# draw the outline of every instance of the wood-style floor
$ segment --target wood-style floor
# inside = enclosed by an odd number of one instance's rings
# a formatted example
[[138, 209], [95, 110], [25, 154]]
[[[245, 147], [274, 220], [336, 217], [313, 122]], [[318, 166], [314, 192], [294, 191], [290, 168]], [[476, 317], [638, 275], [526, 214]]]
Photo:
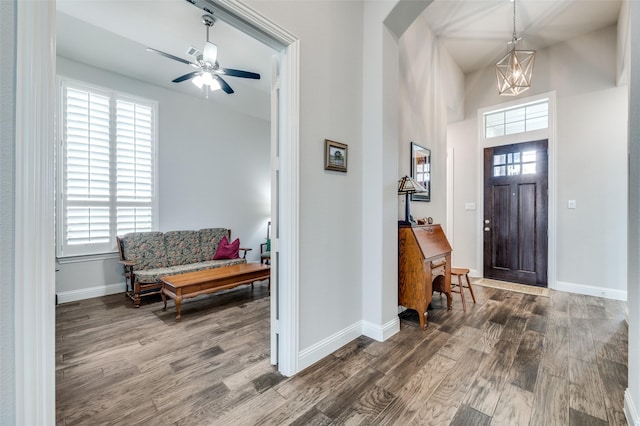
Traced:
[[269, 364], [269, 299], [265, 284], [184, 301], [181, 323], [176, 323], [173, 304], [163, 313], [161, 302], [147, 302], [137, 310], [121, 294], [60, 305], [56, 310], [56, 412], [58, 425], [219, 425], [293, 424], [298, 425], [360, 424], [469, 425], [627, 425], [623, 413], [623, 393], [627, 386], [627, 333], [622, 302], [552, 291], [549, 298], [474, 286], [478, 301], [463, 313], [458, 294], [454, 294], [454, 311], [445, 311], [445, 300], [435, 297], [426, 332], [402, 320], [401, 331], [383, 344], [362, 336], [291, 379], [283, 377]]

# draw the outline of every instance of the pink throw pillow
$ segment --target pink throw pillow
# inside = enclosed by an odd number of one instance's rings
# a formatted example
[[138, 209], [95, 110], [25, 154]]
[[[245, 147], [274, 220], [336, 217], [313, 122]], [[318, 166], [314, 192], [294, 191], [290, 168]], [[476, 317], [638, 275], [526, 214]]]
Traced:
[[240, 243], [239, 239], [235, 239], [233, 242], [229, 243], [226, 236], [223, 236], [219, 243], [218, 247], [214, 256], [213, 255], [213, 260], [226, 259], [235, 259], [239, 258], [239, 249]]

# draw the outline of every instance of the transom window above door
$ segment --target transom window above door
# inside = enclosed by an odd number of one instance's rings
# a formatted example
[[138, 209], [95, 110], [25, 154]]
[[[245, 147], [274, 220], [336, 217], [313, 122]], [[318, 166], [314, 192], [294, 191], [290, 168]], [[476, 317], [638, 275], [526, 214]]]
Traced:
[[522, 152], [515, 152], [498, 154], [493, 156], [493, 177], [506, 176], [516, 176], [521, 175], [536, 174], [537, 155], [537, 151], [526, 151]]
[[486, 139], [496, 137], [528, 132], [541, 129], [547, 129], [549, 125], [549, 99], [523, 104], [513, 107], [491, 111], [484, 114], [484, 133]]

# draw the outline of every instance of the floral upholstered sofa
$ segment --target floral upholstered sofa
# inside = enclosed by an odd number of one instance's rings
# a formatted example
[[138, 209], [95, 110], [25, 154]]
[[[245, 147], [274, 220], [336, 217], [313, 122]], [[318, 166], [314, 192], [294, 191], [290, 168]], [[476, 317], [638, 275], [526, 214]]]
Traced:
[[165, 276], [244, 263], [247, 249], [239, 248], [243, 255], [236, 258], [230, 258], [213, 260], [223, 237], [230, 240], [231, 230], [224, 228], [209, 228], [198, 230], [159, 232], [134, 232], [116, 238], [121, 262], [124, 267], [124, 273], [126, 280], [126, 293], [133, 301], [136, 307], [140, 307], [140, 298], [148, 295], [160, 293], [162, 285], [160, 278]]

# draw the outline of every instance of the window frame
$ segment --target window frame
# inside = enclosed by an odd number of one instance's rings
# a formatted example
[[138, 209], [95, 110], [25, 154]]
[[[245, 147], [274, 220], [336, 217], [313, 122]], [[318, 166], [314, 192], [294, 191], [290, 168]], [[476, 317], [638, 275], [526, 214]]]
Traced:
[[[58, 95], [58, 116], [56, 120], [55, 173], [56, 180], [55, 187], [55, 225], [56, 257], [64, 262], [72, 262], [76, 260], [110, 258], [118, 251], [116, 246], [117, 226], [117, 217], [116, 213], [119, 203], [117, 199], [116, 150], [117, 143], [116, 134], [116, 106], [118, 100], [135, 103], [150, 108], [152, 117], [151, 130], [151, 175], [152, 181], [151, 200], [148, 204], [151, 208], [151, 230], [157, 230], [159, 218], [158, 183], [158, 101], [144, 98], [117, 90], [108, 88], [67, 77], [58, 75], [57, 79]], [[108, 205], [110, 210], [109, 231], [109, 242], [101, 244], [85, 244], [74, 246], [66, 243], [65, 229], [66, 225], [65, 213], [68, 202], [65, 196], [66, 184], [66, 163], [65, 152], [66, 148], [65, 127], [65, 97], [67, 88], [89, 91], [109, 98], [109, 198]], [[123, 206], [130, 204], [124, 201]]]
[[[483, 121], [483, 138], [485, 140], [526, 133], [549, 129], [550, 111], [550, 101], [548, 97], [521, 103], [502, 108], [487, 111], [482, 113]], [[541, 117], [528, 117], [527, 112], [529, 108], [534, 107], [539, 105], [546, 105], [546, 119], [546, 126], [530, 129], [528, 125], [536, 119]], [[511, 112], [516, 113], [522, 111], [523, 120], [521, 120], [523, 129], [522, 131], [507, 132], [508, 126], [518, 122], [516, 121], [507, 121], [507, 114]], [[502, 119], [500, 123], [492, 126], [488, 126], [488, 117], [503, 114]], [[502, 134], [488, 135], [489, 127], [494, 128], [502, 126]]]

